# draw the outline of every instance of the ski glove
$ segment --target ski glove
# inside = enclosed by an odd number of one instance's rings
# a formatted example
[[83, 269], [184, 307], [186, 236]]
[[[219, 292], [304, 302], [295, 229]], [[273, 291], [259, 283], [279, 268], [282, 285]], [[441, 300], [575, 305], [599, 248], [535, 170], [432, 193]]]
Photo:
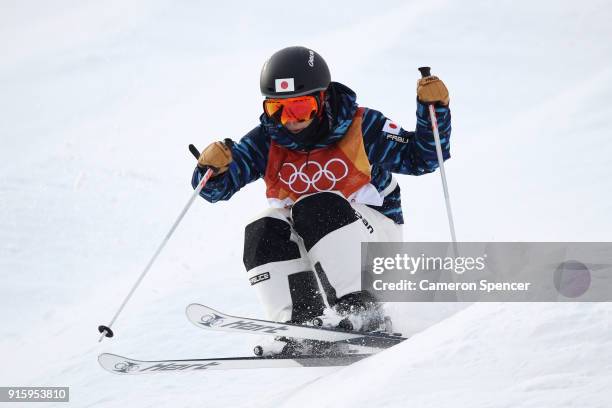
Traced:
[[417, 83], [417, 96], [420, 102], [425, 104], [434, 103], [440, 103], [446, 107], [449, 103], [449, 93], [444, 83], [438, 78], [434, 76], [430, 76], [419, 79]]
[[231, 150], [225, 143], [217, 141], [209, 145], [203, 150], [198, 159], [198, 167], [203, 168], [209, 167], [209, 168], [213, 169], [215, 175], [223, 173], [228, 169], [230, 164], [232, 161], [232, 155]]

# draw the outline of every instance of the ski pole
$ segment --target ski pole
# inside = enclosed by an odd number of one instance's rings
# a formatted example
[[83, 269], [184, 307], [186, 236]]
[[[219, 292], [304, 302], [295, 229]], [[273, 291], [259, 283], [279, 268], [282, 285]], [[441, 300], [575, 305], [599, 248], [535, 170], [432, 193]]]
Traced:
[[[213, 170], [208, 168], [185, 206], [167, 234], [142, 272], [110, 322], [108, 325], [99, 325], [98, 330], [101, 334], [98, 342], [102, 341], [104, 337], [113, 338], [114, 334], [111, 328], [127, 303], [143, 279], [174, 232], [188, 210], [208, 181], [213, 174]], [[199, 158], [200, 154], [196, 147], [192, 144], [188, 146], [190, 151], [196, 158]]]
[[[438, 127], [434, 104], [429, 104], [428, 106], [430, 118], [431, 119], [437, 155], [439, 165], [446, 206], [447, 213], [452, 241], [454, 244], [455, 253], [457, 254], [455, 229], [454, 224], [451, 207], [445, 170], [444, 165], [444, 161]], [[423, 78], [431, 76], [430, 67], [422, 67], [418, 68]]]

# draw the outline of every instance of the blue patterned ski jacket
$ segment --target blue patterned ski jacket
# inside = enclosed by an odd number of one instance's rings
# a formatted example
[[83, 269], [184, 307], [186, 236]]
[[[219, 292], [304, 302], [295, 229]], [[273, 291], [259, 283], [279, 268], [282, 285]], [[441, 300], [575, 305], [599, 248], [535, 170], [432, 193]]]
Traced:
[[[438, 167], [438, 163], [433, 133], [427, 106], [417, 101], [416, 122], [416, 130], [413, 132], [400, 129], [397, 135], [386, 132], [384, 128], [390, 120], [380, 112], [366, 107], [363, 117], [362, 128], [365, 149], [371, 166], [371, 182], [384, 197], [383, 206], [370, 206], [399, 224], [403, 224], [399, 186], [391, 173], [414, 175], [421, 175], [432, 172]], [[289, 136], [284, 128], [263, 115], [259, 118], [261, 123], [231, 147], [233, 161], [226, 172], [209, 180], [200, 195], [209, 202], [229, 199], [245, 185], [263, 177], [265, 173], [271, 139], [285, 148], [297, 150], [302, 149]], [[320, 148], [332, 145], [342, 138], [349, 127], [358, 107], [355, 93], [343, 84], [332, 82], [328, 95], [334, 95], [326, 99], [326, 111], [331, 124], [329, 137], [311, 148]], [[436, 111], [444, 160], [450, 157], [449, 143], [451, 131], [451, 115], [448, 107], [437, 105]], [[196, 187], [201, 179], [203, 173], [196, 167], [192, 177], [192, 187]]]

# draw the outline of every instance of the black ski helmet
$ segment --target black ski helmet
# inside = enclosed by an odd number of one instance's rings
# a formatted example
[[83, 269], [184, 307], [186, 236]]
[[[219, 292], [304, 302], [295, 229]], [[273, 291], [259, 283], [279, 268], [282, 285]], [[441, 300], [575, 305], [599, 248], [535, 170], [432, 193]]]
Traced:
[[332, 80], [326, 62], [316, 51], [300, 46], [294, 46], [282, 49], [273, 54], [264, 64], [260, 76], [260, 88], [263, 96], [275, 98], [281, 98], [305, 95], [318, 91], [326, 90]]

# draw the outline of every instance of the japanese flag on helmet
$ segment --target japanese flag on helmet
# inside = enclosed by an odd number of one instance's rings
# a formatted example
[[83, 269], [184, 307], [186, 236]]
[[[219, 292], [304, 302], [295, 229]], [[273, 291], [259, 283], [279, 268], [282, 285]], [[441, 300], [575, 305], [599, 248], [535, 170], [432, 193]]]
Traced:
[[294, 78], [282, 78], [280, 79], [275, 79], [275, 91], [278, 92], [294, 92], [295, 90]]
[[399, 135], [401, 127], [397, 124], [388, 119], [387, 119], [382, 130], [383, 132], [395, 135]]

